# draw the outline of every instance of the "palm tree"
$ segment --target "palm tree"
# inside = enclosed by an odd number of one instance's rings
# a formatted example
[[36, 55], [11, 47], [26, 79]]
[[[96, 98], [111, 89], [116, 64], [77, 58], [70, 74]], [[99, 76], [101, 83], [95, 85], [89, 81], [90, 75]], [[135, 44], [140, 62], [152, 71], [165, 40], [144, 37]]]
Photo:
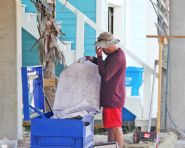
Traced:
[[[54, 0], [31, 0], [34, 4], [37, 10], [38, 18], [38, 29], [40, 37], [38, 40], [39, 45], [40, 61], [41, 65], [42, 63], [44, 70], [45, 68], [44, 75], [44, 79], [56, 78], [55, 77], [55, 64], [58, 62], [62, 61], [64, 65], [64, 56], [62, 52], [57, 44], [57, 39], [60, 34], [62, 34], [61, 30], [55, 21], [55, 9], [56, 1]], [[45, 94], [47, 97], [51, 105], [52, 108], [54, 100], [56, 90], [56, 86], [45, 86], [44, 89]], [[46, 107], [46, 110], [48, 110], [48, 107]]]

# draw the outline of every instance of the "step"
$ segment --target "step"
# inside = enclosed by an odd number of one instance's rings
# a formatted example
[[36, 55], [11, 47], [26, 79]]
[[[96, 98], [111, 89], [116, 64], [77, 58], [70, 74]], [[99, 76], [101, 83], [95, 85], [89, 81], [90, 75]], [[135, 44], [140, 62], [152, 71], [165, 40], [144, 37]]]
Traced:
[[32, 21], [37, 22], [37, 13], [26, 13], [28, 18], [28, 21], [31, 22]]
[[71, 46], [73, 42], [74, 41], [62, 41], [64, 42], [66, 46], [66, 50], [71, 50]]
[[21, 4], [23, 14], [24, 13], [25, 13], [27, 5]]
[[65, 57], [65, 64], [68, 66], [72, 64], [73, 62], [74, 64], [75, 59], [75, 55], [76, 51], [75, 50], [71, 50], [71, 46], [73, 42], [71, 41], [63, 41], [65, 44], [62, 48], [61, 44], [63, 43], [59, 42], [61, 43], [57, 42], [59, 43], [59, 47], [64, 49], [61, 49]]
[[126, 108], [135, 115], [136, 115], [137, 118], [141, 118], [142, 116], [142, 98], [139, 96], [127, 96], [125, 100], [125, 104], [124, 107]]

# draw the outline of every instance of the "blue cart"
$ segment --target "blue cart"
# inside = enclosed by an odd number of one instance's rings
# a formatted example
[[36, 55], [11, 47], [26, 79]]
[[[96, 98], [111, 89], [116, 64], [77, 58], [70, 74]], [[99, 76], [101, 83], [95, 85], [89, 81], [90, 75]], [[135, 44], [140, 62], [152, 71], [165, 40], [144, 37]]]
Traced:
[[[22, 88], [23, 92], [24, 120], [27, 121], [29, 120], [31, 124], [31, 138], [30, 147], [33, 148], [89, 148], [93, 148], [94, 125], [94, 121], [93, 116], [87, 116], [80, 119], [52, 119], [53, 113], [51, 112], [44, 112], [45, 107], [44, 106], [44, 102], [43, 81], [42, 70], [43, 72], [42, 66], [35, 66], [31, 67], [22, 67]], [[34, 103], [31, 104], [29, 92], [30, 90], [30, 85], [29, 81], [32, 81], [33, 87], [33, 97]], [[37, 114], [38, 116], [31, 118], [30, 114]]]

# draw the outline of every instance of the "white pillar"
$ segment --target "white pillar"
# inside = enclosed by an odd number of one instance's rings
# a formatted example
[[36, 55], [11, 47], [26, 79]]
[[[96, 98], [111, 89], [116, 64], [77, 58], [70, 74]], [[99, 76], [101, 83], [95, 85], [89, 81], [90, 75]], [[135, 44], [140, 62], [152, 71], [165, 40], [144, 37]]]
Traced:
[[96, 22], [97, 26], [98, 26], [103, 30], [101, 31], [97, 31], [96, 34], [97, 37], [102, 31], [106, 31], [108, 30], [108, 0], [96, 0]]
[[85, 21], [84, 23], [84, 18], [83, 14], [82, 14], [79, 12], [77, 12], [77, 20], [76, 35], [76, 60], [77, 60], [83, 56], [84, 54], [84, 29], [85, 29], [84, 25]]
[[142, 112], [143, 118], [144, 120], [148, 120], [149, 116], [150, 101], [151, 99], [151, 79], [152, 81], [151, 76], [152, 76], [148, 68], [144, 68], [144, 86], [143, 101], [143, 114]]
[[0, 52], [1, 50], [0, 59], [0, 78], [1, 82], [0, 89], [0, 139], [4, 137], [12, 140], [16, 140], [22, 138], [22, 109], [21, 76], [21, 69], [22, 57], [21, 52], [22, 54], [21, 44], [22, 46], [21, 39], [22, 41], [21, 34], [21, 3], [17, 0], [1, 0], [0, 3], [1, 8], [0, 11]]
[[114, 30], [113, 28], [114, 32], [114, 35], [118, 38], [119, 38], [122, 43], [123, 43], [125, 49], [125, 41], [126, 43], [125, 36], [125, 26], [126, 28], [125, 23], [125, 19], [126, 21], [125, 17], [126, 15], [125, 10], [125, 6], [123, 2], [125, 1], [122, 1], [119, 6], [115, 6], [114, 9]]

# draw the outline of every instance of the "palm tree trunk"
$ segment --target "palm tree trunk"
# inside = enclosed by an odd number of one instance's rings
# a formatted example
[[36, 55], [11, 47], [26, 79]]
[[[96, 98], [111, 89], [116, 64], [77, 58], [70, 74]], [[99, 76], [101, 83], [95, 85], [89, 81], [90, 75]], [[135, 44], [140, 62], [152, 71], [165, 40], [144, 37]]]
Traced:
[[[55, 15], [56, 1], [54, 0], [32, 0], [32, 1], [37, 9], [38, 15], [38, 29], [40, 36], [39, 43], [40, 61], [43, 66], [44, 70], [45, 68], [44, 75], [44, 79], [55, 79], [55, 64], [59, 61], [64, 61], [64, 57], [62, 52], [57, 44], [57, 37], [62, 33], [55, 21]], [[53, 106], [56, 89], [56, 82], [55, 85], [51, 86], [45, 86], [44, 89], [45, 94], [52, 108]], [[49, 109], [46, 103], [45, 102], [46, 110], [47, 111], [49, 111]]]
[[[44, 75], [44, 79], [48, 79], [55, 78], [55, 64], [53, 59], [51, 59], [47, 61], [45, 67], [46, 71], [45, 69]], [[56, 90], [56, 86], [45, 86], [44, 89], [45, 94], [51, 106], [51, 108], [53, 107], [55, 95]], [[52, 18], [54, 21], [55, 17], [55, 11], [56, 1], [54, 0], [50, 0], [49, 1], [53, 1], [50, 3], [48, 3], [48, 5], [53, 3], [53, 13]], [[49, 107], [47, 103], [45, 101], [45, 110], [48, 111], [49, 111]], [[47, 0], [47, 3], [48, 1], [48, 0]]]
[[[55, 63], [53, 61], [49, 61], [46, 63], [44, 75], [44, 79], [50, 79], [54, 78], [55, 80]], [[54, 86], [44, 86], [44, 91], [47, 98], [50, 104], [50, 105], [52, 109], [54, 101], [56, 89], [56, 85]], [[48, 111], [49, 111], [49, 107], [47, 103], [45, 101], [45, 110]]]

